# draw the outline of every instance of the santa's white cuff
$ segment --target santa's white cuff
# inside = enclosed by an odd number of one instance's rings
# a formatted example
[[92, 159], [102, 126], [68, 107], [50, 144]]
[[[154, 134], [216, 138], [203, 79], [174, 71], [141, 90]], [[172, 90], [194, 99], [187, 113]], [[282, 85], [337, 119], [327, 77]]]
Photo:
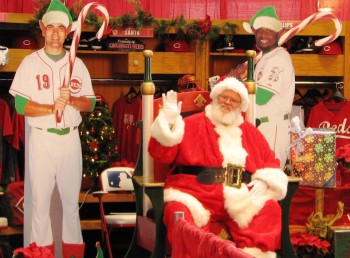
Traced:
[[281, 169], [277, 168], [266, 168], [262, 169], [258, 169], [252, 176], [252, 180], [258, 179], [263, 181], [268, 185], [268, 189], [266, 194], [273, 199], [277, 201], [281, 200], [285, 197], [287, 192], [288, 178], [287, 176]]
[[266, 202], [269, 198], [267, 196], [263, 196], [259, 198], [254, 199], [250, 198], [249, 190], [246, 184], [243, 183], [241, 188], [230, 187], [225, 185], [223, 189], [224, 199], [224, 204], [225, 208], [232, 219], [237, 223], [240, 228], [247, 228], [249, 224], [255, 215], [262, 209]]

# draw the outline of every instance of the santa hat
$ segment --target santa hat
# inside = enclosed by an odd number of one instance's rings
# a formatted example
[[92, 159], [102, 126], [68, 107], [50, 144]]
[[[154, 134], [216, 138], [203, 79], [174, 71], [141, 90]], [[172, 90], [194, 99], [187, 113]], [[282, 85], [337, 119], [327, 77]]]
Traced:
[[273, 30], [273, 31], [278, 32], [282, 30], [282, 23], [280, 22], [275, 9], [273, 6], [266, 6], [255, 14], [249, 23], [244, 21], [243, 26], [244, 28], [248, 33], [253, 34], [254, 32], [253, 33], [252, 27], [256, 30], [263, 27], [263, 28], [267, 28]]
[[244, 84], [235, 78], [233, 77], [227, 77], [225, 76], [220, 78], [212, 89], [210, 95], [211, 99], [213, 100], [217, 98], [224, 90], [231, 90], [239, 94], [241, 98], [241, 103], [240, 107], [242, 112], [243, 112], [247, 111], [249, 103], [249, 99], [248, 92]]
[[67, 8], [61, 1], [57, 0], [52, 0], [46, 12], [42, 17], [42, 21], [45, 26], [55, 23], [57, 23], [61, 24], [67, 28], [69, 25], [73, 23], [73, 20], [71, 15], [68, 9]]

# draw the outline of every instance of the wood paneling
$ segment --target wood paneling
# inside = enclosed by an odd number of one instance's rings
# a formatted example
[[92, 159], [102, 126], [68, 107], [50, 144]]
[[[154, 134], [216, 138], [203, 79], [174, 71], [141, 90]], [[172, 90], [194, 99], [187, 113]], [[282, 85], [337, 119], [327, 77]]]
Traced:
[[8, 64], [3, 66], [1, 64], [0, 67], [0, 72], [15, 72], [22, 61], [24, 57], [30, 54], [36, 50], [26, 49], [9, 49], [9, 62]]
[[[194, 52], [154, 52], [151, 62], [152, 62], [152, 74], [195, 74], [195, 69], [196, 61]], [[115, 58], [115, 63], [118, 63], [120, 65], [114, 65], [114, 73], [135, 74], [144, 74], [144, 65], [145, 59], [142, 52], [131, 52], [126, 56], [119, 56]]]
[[291, 56], [292, 58], [296, 76], [313, 76], [317, 75], [318, 77], [331, 76], [340, 76], [340, 77], [344, 76], [344, 55], [330, 55], [308, 54], [292, 54]]

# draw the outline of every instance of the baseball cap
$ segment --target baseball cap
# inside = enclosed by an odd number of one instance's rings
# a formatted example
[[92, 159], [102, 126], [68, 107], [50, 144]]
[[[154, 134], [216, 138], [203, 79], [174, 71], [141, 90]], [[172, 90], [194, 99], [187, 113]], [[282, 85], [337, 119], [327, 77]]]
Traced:
[[319, 54], [326, 55], [335, 55], [342, 54], [342, 49], [339, 43], [335, 41], [332, 42], [323, 46]]
[[293, 52], [296, 53], [315, 53], [315, 48], [314, 41], [312, 37], [305, 37], [307, 38], [302, 37], [300, 38], [298, 38], [298, 40], [293, 49]]
[[214, 45], [214, 47], [215, 51], [220, 52], [230, 52], [234, 51], [235, 47], [234, 48], [234, 43], [231, 39], [231, 41], [227, 41], [223, 39], [219, 41]]
[[201, 90], [201, 88], [199, 85], [199, 83], [195, 76], [191, 74], [186, 74], [179, 78], [177, 85], [178, 87], [178, 91], [180, 92], [194, 90]]
[[43, 24], [46, 26], [50, 24], [57, 23], [59, 23], [63, 25], [67, 28], [69, 25], [73, 23], [73, 20], [71, 15], [68, 9], [67, 8], [61, 1], [57, 0], [52, 0], [45, 14], [43, 15], [42, 20]]
[[170, 52], [188, 52], [190, 51], [190, 47], [188, 43], [184, 40], [171, 40], [167, 42], [165, 46], [165, 51]]
[[247, 50], [245, 49], [240, 48], [239, 49], [235, 49], [234, 48], [233, 53], [246, 53]]
[[282, 30], [282, 23], [280, 22], [275, 9], [273, 6], [267, 6], [257, 12], [250, 21], [250, 23], [246, 22], [243, 23], [243, 27], [248, 33], [253, 34], [253, 31], [251, 27], [252, 27], [256, 30], [260, 28], [267, 28], [272, 30], [276, 32], [278, 32]]
[[14, 38], [11, 44], [11, 48], [28, 49], [37, 49], [38, 47], [38, 46], [35, 39], [31, 36], [27, 35], [22, 35], [24, 36], [21, 36]]

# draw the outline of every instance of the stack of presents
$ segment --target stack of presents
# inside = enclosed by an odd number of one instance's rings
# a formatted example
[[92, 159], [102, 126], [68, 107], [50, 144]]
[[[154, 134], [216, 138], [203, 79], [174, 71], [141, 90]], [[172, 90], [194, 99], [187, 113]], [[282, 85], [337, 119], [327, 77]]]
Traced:
[[[290, 229], [292, 234], [298, 232], [313, 233], [330, 242], [331, 246], [329, 250], [333, 257], [340, 258], [350, 257], [350, 170], [345, 168], [341, 160], [348, 158], [350, 164], [350, 144], [337, 149], [336, 144], [336, 131], [329, 129], [311, 128], [301, 129], [296, 125], [290, 133], [291, 144], [290, 147], [291, 175], [303, 178], [300, 185], [293, 198], [290, 210]], [[349, 157], [343, 157], [349, 155]]]

